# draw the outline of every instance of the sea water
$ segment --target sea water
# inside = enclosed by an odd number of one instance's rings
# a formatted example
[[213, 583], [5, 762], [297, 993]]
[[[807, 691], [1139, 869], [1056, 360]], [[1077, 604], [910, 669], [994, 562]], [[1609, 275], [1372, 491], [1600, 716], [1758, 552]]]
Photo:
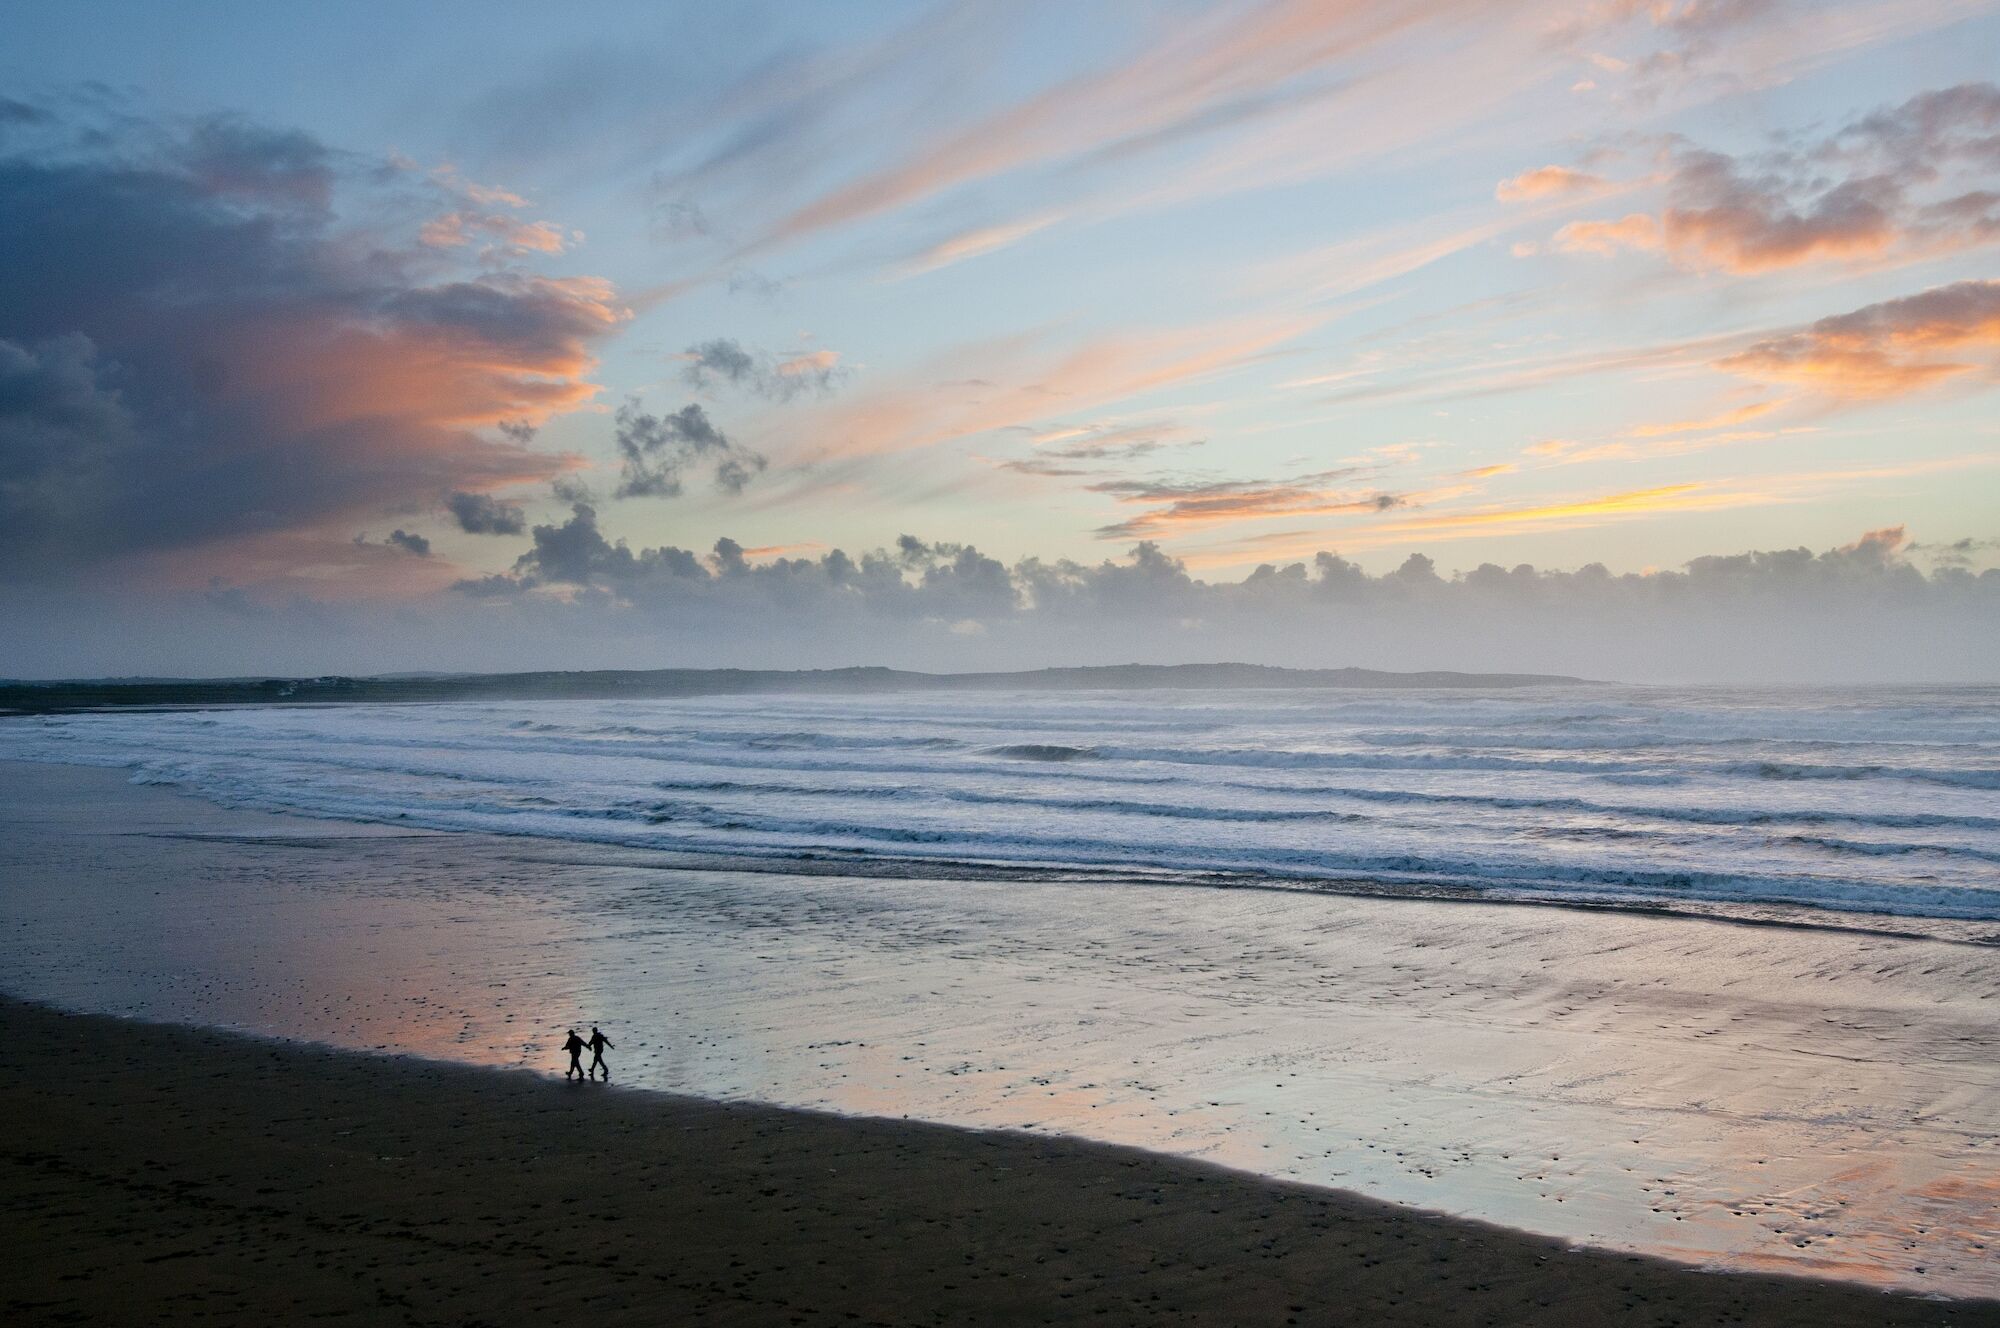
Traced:
[[1748, 913], [1808, 909], [1876, 927], [1885, 919], [2000, 920], [2000, 688], [1688, 689], [1588, 686], [1480, 690], [1115, 691], [724, 697], [621, 701], [374, 705], [66, 715], [0, 724], [0, 757], [114, 765], [232, 807], [640, 847], [740, 865], [922, 875], [1067, 873], [1080, 889], [1104, 874], [1205, 886], [1258, 885]]

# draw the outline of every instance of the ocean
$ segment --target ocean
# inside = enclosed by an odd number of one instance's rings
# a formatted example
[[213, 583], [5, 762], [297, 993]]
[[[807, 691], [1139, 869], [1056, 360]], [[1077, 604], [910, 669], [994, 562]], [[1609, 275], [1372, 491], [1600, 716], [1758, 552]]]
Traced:
[[369, 705], [61, 715], [0, 724], [0, 758], [131, 767], [135, 782], [164, 783], [228, 807], [644, 848], [713, 865], [885, 875], [1058, 877], [1083, 889], [1100, 879], [1517, 900], [1789, 918], [1834, 913], [1848, 926], [1905, 928], [1909, 920], [2000, 921], [2000, 688], [1675, 688], [1596, 685], [1465, 691], [1161, 691], [725, 697], [644, 701]]

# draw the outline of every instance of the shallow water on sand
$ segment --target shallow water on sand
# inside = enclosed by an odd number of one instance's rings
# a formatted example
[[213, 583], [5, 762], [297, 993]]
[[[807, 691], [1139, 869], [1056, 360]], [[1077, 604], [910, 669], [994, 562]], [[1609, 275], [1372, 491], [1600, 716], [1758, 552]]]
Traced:
[[884, 879], [668, 869], [646, 850], [368, 827], [221, 810], [100, 771], [0, 764], [0, 981], [12, 993], [85, 1008], [479, 1063], [557, 1069], [564, 1026], [603, 1025], [620, 1084], [975, 1126], [1055, 1131], [1127, 1143], [1573, 1238], [1727, 1267], [1772, 1267], [1956, 1294], [2000, 1295], [1990, 1243], [2000, 1191], [2000, 948], [1938, 939], [1527, 906], [1065, 881]]

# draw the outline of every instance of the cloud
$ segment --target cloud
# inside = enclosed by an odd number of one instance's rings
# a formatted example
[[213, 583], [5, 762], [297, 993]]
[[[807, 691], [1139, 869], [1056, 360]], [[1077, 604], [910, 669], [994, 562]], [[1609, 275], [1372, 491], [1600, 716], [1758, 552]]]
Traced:
[[1980, 82], [1929, 92], [1865, 116], [1813, 143], [1786, 141], [1746, 159], [1681, 145], [1670, 152], [1665, 168], [1667, 204], [1657, 215], [1636, 212], [1618, 220], [1571, 222], [1553, 237], [1557, 249], [1608, 255], [1621, 248], [1662, 251], [1683, 268], [1751, 274], [1817, 263], [1871, 263], [1957, 252], [2000, 241], [2000, 196], [1987, 187], [2000, 173], [2000, 86]]
[[137, 423], [100, 362], [94, 342], [78, 332], [27, 345], [0, 339], [0, 558], [11, 550], [34, 550], [47, 557], [68, 558], [85, 551], [98, 534], [91, 528], [95, 494], [126, 488], [126, 476], [144, 452]]
[[431, 545], [429, 540], [423, 536], [396, 529], [387, 538], [387, 543], [413, 556], [428, 557], [431, 553]]
[[[1983, 8], [1980, 2], [1899, 3], [1863, 0], [1850, 4], [1795, 0], [1595, 0], [1575, 7], [1550, 31], [1554, 42], [1585, 58], [1610, 93], [1645, 110], [1665, 100], [1739, 94], [1790, 83], [1862, 47], [1882, 45], [1963, 19]], [[1616, 56], [1601, 48], [1615, 42], [1625, 54]]]
[[1963, 281], [1820, 320], [1800, 331], [1761, 339], [1746, 349], [1717, 361], [1719, 368], [1760, 381], [1800, 385], [1832, 397], [1871, 399], [1905, 395], [1979, 370], [1992, 374], [1995, 353], [2000, 351], [2000, 281]]
[[483, 236], [493, 243], [489, 253], [506, 252], [518, 256], [534, 253], [560, 255], [580, 238], [580, 233], [547, 221], [526, 222], [502, 214], [453, 211], [434, 218], [419, 230], [419, 242], [432, 248], [456, 248], [470, 245]]
[[[1944, 543], [1919, 543], [1911, 540], [1905, 547], [1908, 553], [1920, 555], [1938, 568], [1956, 570], [1970, 569], [1982, 558], [1990, 562], [2000, 560], [2000, 538], [1963, 537], [1957, 540]], [[1902, 527], [1895, 529], [1900, 535]]]
[[1010, 247], [1062, 220], [1057, 213], [1043, 213], [1013, 221], [981, 226], [957, 233], [933, 244], [903, 262], [900, 272], [906, 276], [919, 275]]
[[839, 352], [824, 348], [786, 353], [782, 356], [748, 350], [733, 339], [717, 338], [688, 347], [679, 357], [686, 362], [681, 376], [692, 387], [705, 390], [725, 383], [773, 401], [786, 402], [803, 395], [828, 395], [845, 375]]
[[1636, 426], [1628, 431], [1632, 437], [1652, 438], [1727, 429], [1761, 417], [1786, 404], [1781, 400], [1767, 400], [1749, 403], [1706, 417]]
[[1099, 538], [1159, 538], [1236, 521], [1384, 512], [1408, 503], [1408, 498], [1379, 491], [1363, 492], [1327, 487], [1329, 482], [1358, 475], [1362, 468], [1353, 467], [1307, 475], [1288, 482], [1144, 479], [1100, 481], [1086, 486], [1090, 491], [1113, 496], [1122, 503], [1144, 505], [1152, 510], [1096, 530]]
[[1340, 61], [1368, 50], [1418, 22], [1472, 7], [1441, 0], [1406, 6], [1274, 3], [1168, 29], [1168, 34], [1120, 65], [1073, 76], [994, 113], [930, 139], [911, 155], [823, 192], [776, 223], [757, 244], [776, 244], [901, 208], [955, 187], [1047, 162], [1125, 150], [1281, 107], [1291, 98], [1313, 95], [1312, 80]]
[[2000, 624], [2000, 570], [1973, 570], [1993, 542], [1976, 538], [1940, 546], [1963, 554], [1922, 571], [1903, 527], [1891, 524], [1819, 553], [1800, 547], [1701, 555], [1670, 571], [1616, 574], [1595, 563], [1568, 571], [1483, 564], [1452, 572], [1421, 552], [1374, 573], [1325, 548], [1290, 563], [1267, 562], [1239, 579], [1206, 580], [1151, 541], [1097, 564], [1027, 557], [1008, 566], [968, 545], [904, 535], [890, 548], [751, 562], [736, 541], [718, 540], [708, 555], [670, 546], [635, 549], [606, 537], [587, 506], [562, 523], [535, 527], [533, 544], [510, 575], [460, 585], [497, 631], [562, 630], [565, 648], [630, 649], [656, 664], [659, 623], [673, 623], [677, 640], [699, 643], [699, 660], [785, 666], [883, 662], [908, 667], [1001, 668], [1096, 662], [1238, 659], [1317, 666], [1516, 668], [1642, 679], [1991, 678]]
[[52, 120], [0, 158], [0, 251], [38, 259], [0, 265], [0, 412], [9, 442], [0, 461], [0, 564], [59, 579], [101, 560], [144, 555], [158, 577], [185, 561], [202, 582], [241, 556], [274, 557], [289, 542], [304, 558], [346, 543], [340, 528], [420, 502], [553, 477], [569, 464], [493, 426], [533, 425], [591, 399], [595, 344], [627, 317], [609, 284], [589, 277], [546, 278], [510, 263], [463, 272], [405, 229], [438, 186], [404, 168], [336, 152], [306, 135], [229, 117], [153, 125], [130, 117], [76, 125]]
[[700, 405], [692, 402], [678, 411], [656, 416], [642, 411], [638, 398], [629, 398], [616, 412], [615, 444], [622, 459], [621, 480], [615, 495], [621, 498], [645, 496], [673, 497], [682, 493], [682, 472], [695, 461], [713, 461], [715, 485], [726, 492], [737, 493], [768, 464], [762, 455], [734, 443], [712, 423]]
[[1610, 256], [1622, 248], [1653, 250], [1660, 248], [1663, 242], [1659, 223], [1650, 215], [1635, 212], [1616, 220], [1589, 220], [1567, 223], [1552, 236], [1552, 244], [1560, 251]]
[[[147, 598], [0, 582], [0, 618], [61, 629], [0, 635], [0, 674], [18, 676], [363, 672], [508, 668], [833, 667], [860, 664], [979, 670], [1101, 663], [1237, 660], [1295, 666], [1534, 671], [1642, 681], [1994, 681], [2000, 643], [2000, 543], [1992, 533], [1915, 540], [1892, 518], [1831, 548], [1777, 547], [1753, 539], [1655, 573], [1617, 573], [1595, 564], [1563, 569], [1459, 563], [1407, 549], [1370, 568], [1320, 542], [1294, 560], [1269, 559], [1244, 576], [1208, 577], [1149, 541], [1101, 562], [1025, 557], [1006, 563], [966, 544], [907, 536], [885, 549], [795, 556], [717, 539], [706, 552], [610, 539], [587, 503], [560, 521], [538, 524], [513, 571], [400, 603], [241, 594], [226, 578]], [[353, 551], [403, 578], [451, 576], [449, 566], [377, 544]]]
[[1495, 189], [1496, 200], [1503, 202], [1525, 201], [1579, 192], [1600, 187], [1606, 182], [1599, 176], [1557, 165], [1549, 165], [1527, 171], [1499, 183]]
[[952, 348], [907, 377], [849, 396], [819, 411], [808, 424], [828, 454], [845, 457], [880, 455], [914, 450], [1017, 426], [1029, 426], [1226, 372], [1278, 347], [1324, 321], [1318, 315], [1280, 315], [1228, 320], [1212, 325], [1109, 334], [1065, 347], [1050, 347], [1034, 336], [998, 338]]
[[470, 534], [499, 535], [519, 535], [526, 531], [525, 513], [519, 505], [500, 501], [487, 494], [462, 492], [454, 492], [447, 497], [446, 506], [461, 530]]

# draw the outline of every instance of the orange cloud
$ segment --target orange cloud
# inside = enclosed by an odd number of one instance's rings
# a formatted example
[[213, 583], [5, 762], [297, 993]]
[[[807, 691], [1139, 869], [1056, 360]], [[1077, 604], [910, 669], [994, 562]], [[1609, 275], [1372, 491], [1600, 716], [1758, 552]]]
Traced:
[[[1101, 538], [1138, 539], [1161, 538], [1187, 531], [1247, 520], [1308, 517], [1383, 511], [1399, 506], [1405, 500], [1386, 493], [1364, 495], [1296, 485], [1252, 482], [1225, 482], [1182, 489], [1149, 485], [1134, 486], [1140, 491], [1118, 494], [1120, 503], [1165, 504], [1135, 517], [1098, 529]], [[1117, 484], [1091, 485], [1101, 492], [1116, 492]]]
[[1877, 257], [1887, 252], [1901, 237], [1901, 232], [1884, 209], [1859, 201], [1846, 208], [1812, 217], [1772, 216], [1746, 206], [1728, 206], [1699, 209], [1668, 208], [1659, 225], [1668, 249], [1683, 265], [1749, 274], [1796, 266], [1815, 260], [1856, 260]]
[[429, 221], [419, 231], [419, 242], [431, 248], [454, 248], [469, 245], [476, 235], [482, 235], [504, 248], [520, 253], [561, 254], [578, 235], [550, 221], [526, 222], [499, 214], [480, 214], [456, 210]]
[[778, 363], [774, 370], [777, 374], [791, 376], [828, 373], [838, 367], [841, 356], [840, 352], [830, 349], [822, 348], [786, 359]]
[[1578, 192], [1602, 185], [1604, 179], [1593, 174], [1555, 165], [1548, 165], [1528, 171], [1499, 183], [1495, 189], [1496, 200], [1503, 202], [1514, 202]]
[[1628, 431], [1632, 437], [1646, 438], [1727, 428], [1762, 416], [1786, 403], [1783, 399], [1756, 402], [1711, 416], [1700, 419], [1637, 426]]
[[1662, 250], [1682, 268], [1754, 274], [1819, 262], [1856, 263], [1904, 259], [1965, 250], [2000, 240], [2000, 199], [1989, 190], [1993, 135], [2000, 127], [2000, 87], [1982, 82], [1930, 92], [1864, 117], [1814, 145], [1779, 148], [1744, 161], [1719, 153], [1685, 148], [1672, 154], [1666, 181], [1668, 204], [1657, 215], [1634, 213], [1615, 221], [1584, 221], [1565, 226], [1554, 238], [1559, 249], [1608, 255], [1619, 249]]
[[[1856, 399], [1877, 399], [1906, 395], [1985, 367], [1991, 373], [1993, 355], [2000, 350], [2000, 281], [1964, 281], [1821, 320], [1800, 331], [1764, 339], [1717, 362], [1719, 368], [1760, 381], [1796, 384], [1829, 396]], [[1969, 352], [1978, 359], [1942, 359], [1947, 352]]]
[[1634, 212], [1616, 220], [1590, 220], [1568, 223], [1555, 233], [1552, 242], [1560, 251], [1588, 253], [1609, 257], [1620, 248], [1656, 250], [1664, 243], [1660, 225], [1654, 218], [1644, 213]]
[[[590, 344], [629, 317], [609, 283], [597, 278], [494, 277], [474, 283], [409, 294], [401, 318], [384, 324], [327, 323], [314, 316], [247, 323], [234, 331], [239, 351], [226, 392], [279, 399], [294, 428], [327, 429], [347, 421], [397, 419], [433, 428], [469, 428], [519, 420], [534, 425], [588, 402], [599, 389], [585, 378], [597, 365]], [[506, 322], [483, 317], [505, 309]]]
[[1288, 541], [1283, 534], [1211, 551], [1188, 561], [1197, 565], [1228, 566], [1250, 556], [1278, 558], [1304, 556], [1333, 546], [1353, 550], [1407, 545], [1413, 536], [1432, 541], [1573, 529], [1666, 513], [1712, 511], [1788, 501], [1783, 495], [1767, 490], [1716, 490], [1700, 483], [1685, 483], [1568, 501], [1526, 506], [1489, 506], [1461, 512], [1389, 517], [1334, 531], [1299, 531]]

